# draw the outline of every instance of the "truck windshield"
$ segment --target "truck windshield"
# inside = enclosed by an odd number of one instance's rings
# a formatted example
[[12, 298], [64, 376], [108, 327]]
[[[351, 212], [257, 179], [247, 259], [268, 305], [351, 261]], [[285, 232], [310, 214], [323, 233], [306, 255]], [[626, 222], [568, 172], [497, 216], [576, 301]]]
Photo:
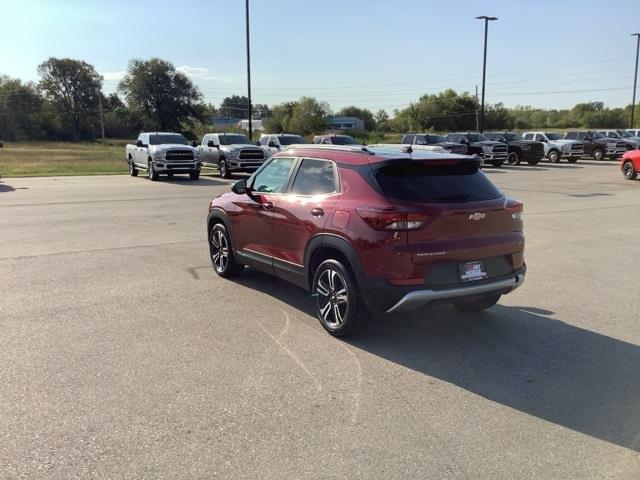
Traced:
[[561, 140], [561, 136], [559, 134], [552, 132], [546, 132], [545, 134], [547, 138], [547, 139], [552, 141], [555, 140]]
[[482, 134], [477, 133], [467, 134], [467, 139], [472, 142], [478, 142], [487, 141], [488, 139], [487, 137]]
[[296, 135], [292, 135], [290, 136], [286, 136], [278, 137], [281, 146], [282, 145], [305, 144], [304, 138], [301, 137]]
[[628, 132], [624, 131], [617, 131], [617, 134], [622, 138], [629, 138], [633, 136]]
[[250, 144], [250, 141], [246, 135], [238, 134], [225, 134], [219, 135], [220, 145], [242, 144]]
[[429, 134], [431, 135], [426, 135], [427, 144], [436, 144], [440, 143], [447, 142], [447, 140], [445, 136], [439, 135]]
[[522, 138], [519, 134], [515, 133], [509, 133], [505, 134], [506, 141], [518, 141], [522, 139]]
[[173, 144], [188, 145], [187, 141], [182, 135], [176, 134], [154, 134], [149, 136], [149, 141], [150, 145]]

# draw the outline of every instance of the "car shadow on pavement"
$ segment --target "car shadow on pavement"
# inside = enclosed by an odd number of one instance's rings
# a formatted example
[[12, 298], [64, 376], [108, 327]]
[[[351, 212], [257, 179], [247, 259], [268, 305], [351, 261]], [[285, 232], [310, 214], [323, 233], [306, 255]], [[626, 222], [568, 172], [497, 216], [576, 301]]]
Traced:
[[207, 177], [201, 177], [197, 180], [191, 180], [189, 176], [183, 175], [171, 177], [161, 176], [159, 180], [160, 182], [169, 183], [182, 186], [195, 187], [229, 186], [229, 189], [233, 182], [227, 180], [223, 180], [215, 178]]
[[15, 188], [10, 185], [5, 184], [2, 182], [0, 182], [0, 193], [5, 192], [10, 192], [15, 191]]
[[[498, 305], [487, 311], [475, 314], [461, 314], [452, 307], [444, 306], [421, 309], [413, 314], [383, 318], [371, 318], [367, 330], [358, 335], [344, 340], [352, 346], [418, 372], [455, 385], [487, 399], [566, 428], [639, 452], [640, 446], [640, 346], [578, 327], [552, 317], [553, 312], [533, 307]], [[287, 283], [249, 269], [237, 279], [242, 285], [268, 294], [314, 318], [313, 302], [308, 293]]]

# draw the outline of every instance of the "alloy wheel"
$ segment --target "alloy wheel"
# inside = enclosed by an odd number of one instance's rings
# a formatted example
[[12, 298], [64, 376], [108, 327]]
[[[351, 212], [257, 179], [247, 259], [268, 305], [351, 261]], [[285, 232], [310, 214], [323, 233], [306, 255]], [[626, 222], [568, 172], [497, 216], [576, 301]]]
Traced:
[[229, 258], [229, 246], [225, 235], [223, 231], [219, 229], [214, 229], [211, 238], [211, 256], [214, 267], [218, 273], [222, 273], [226, 270]]
[[339, 328], [344, 322], [349, 312], [349, 293], [346, 279], [336, 270], [332, 268], [328, 268], [321, 273], [318, 279], [316, 286], [316, 303], [318, 314], [321, 320], [328, 328], [333, 329]]

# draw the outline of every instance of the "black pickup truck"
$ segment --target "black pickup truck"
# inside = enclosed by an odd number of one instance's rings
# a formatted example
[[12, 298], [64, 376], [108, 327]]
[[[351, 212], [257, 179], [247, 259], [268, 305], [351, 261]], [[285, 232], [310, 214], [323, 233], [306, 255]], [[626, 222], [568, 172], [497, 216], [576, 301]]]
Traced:
[[467, 146], [456, 142], [451, 142], [447, 141], [447, 138], [441, 135], [428, 133], [421, 134], [409, 133], [403, 136], [401, 144], [408, 145], [436, 145], [452, 153], [459, 154], [467, 154]]
[[621, 140], [607, 137], [601, 133], [584, 130], [575, 130], [573, 131], [567, 131], [564, 136], [565, 139], [578, 140], [584, 142], [584, 153], [594, 159], [599, 161], [607, 157], [615, 159], [623, 155], [626, 151], [627, 147], [625, 142]]
[[525, 161], [532, 166], [538, 164], [544, 156], [544, 145], [540, 142], [523, 139], [520, 134], [513, 132], [492, 132], [484, 134], [491, 140], [506, 143], [508, 147], [508, 152], [507, 163], [510, 165], [519, 165], [521, 161]]
[[490, 140], [482, 134], [473, 132], [459, 133], [449, 133], [446, 137], [448, 141], [462, 144], [467, 146], [468, 154], [472, 155], [474, 154], [479, 156], [487, 163], [489, 163], [495, 167], [500, 167], [506, 161], [508, 154], [508, 148], [506, 144]]

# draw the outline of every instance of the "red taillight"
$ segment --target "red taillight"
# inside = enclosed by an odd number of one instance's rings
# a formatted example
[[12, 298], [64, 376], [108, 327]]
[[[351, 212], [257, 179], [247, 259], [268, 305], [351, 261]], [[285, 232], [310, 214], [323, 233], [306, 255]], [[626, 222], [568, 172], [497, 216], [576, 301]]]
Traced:
[[410, 212], [392, 209], [383, 209], [375, 208], [361, 207], [356, 209], [360, 217], [372, 228], [376, 230], [387, 230], [391, 231], [410, 230], [416, 230], [423, 227], [428, 217], [427, 214], [420, 212]]
[[511, 215], [512, 219], [517, 221], [522, 219], [523, 209], [523, 204], [520, 202], [514, 200], [510, 200], [507, 205], [507, 210]]

